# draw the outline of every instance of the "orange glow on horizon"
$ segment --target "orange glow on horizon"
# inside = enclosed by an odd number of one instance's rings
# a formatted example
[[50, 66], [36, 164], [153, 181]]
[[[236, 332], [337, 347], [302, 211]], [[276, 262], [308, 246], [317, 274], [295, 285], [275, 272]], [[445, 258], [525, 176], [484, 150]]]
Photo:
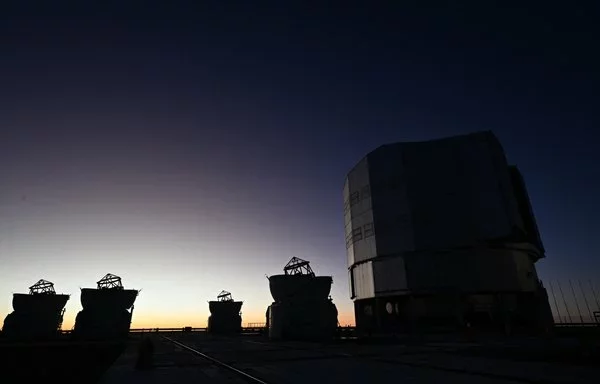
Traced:
[[[181, 328], [187, 326], [191, 326], [197, 328], [206, 328], [208, 317], [203, 318], [201, 317], [169, 315], [156, 315], [136, 316], [134, 311], [131, 328]], [[242, 325], [246, 326], [250, 323], [258, 323], [265, 324], [264, 314], [258, 314], [256, 315], [242, 316]], [[340, 326], [354, 326], [354, 313], [339, 313], [338, 320]], [[75, 320], [75, 316], [65, 316], [62, 327], [63, 330], [71, 330], [74, 326]]]

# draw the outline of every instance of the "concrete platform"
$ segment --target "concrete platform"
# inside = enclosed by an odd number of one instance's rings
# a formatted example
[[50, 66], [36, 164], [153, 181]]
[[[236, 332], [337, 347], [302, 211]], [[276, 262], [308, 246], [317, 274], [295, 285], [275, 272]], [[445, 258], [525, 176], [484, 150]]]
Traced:
[[166, 342], [159, 336], [151, 336], [155, 348], [154, 359], [154, 368], [150, 370], [135, 370], [138, 353], [138, 342], [133, 342], [102, 377], [99, 384], [135, 384], [139, 383], [150, 384], [179, 384], [196, 382], [201, 383], [246, 383], [246, 382], [215, 366], [209, 362], [201, 359], [173, 344]]
[[[258, 338], [238, 337], [233, 338], [178, 334], [173, 338], [197, 350], [269, 383], [387, 383], [391, 382], [414, 383], [496, 383], [500, 384], [517, 383], [597, 383], [598, 368], [583, 367], [537, 362], [521, 362], [504, 359], [460, 355], [459, 350], [473, 345], [456, 343], [409, 345], [359, 345], [355, 343], [322, 344], [314, 343], [270, 342]], [[162, 339], [159, 335], [154, 335], [156, 368], [150, 371], [136, 371], [134, 368], [138, 350], [134, 344], [123, 354], [104, 376], [101, 383], [183, 383], [193, 382], [216, 383], [239, 383], [246, 382], [238, 376]]]

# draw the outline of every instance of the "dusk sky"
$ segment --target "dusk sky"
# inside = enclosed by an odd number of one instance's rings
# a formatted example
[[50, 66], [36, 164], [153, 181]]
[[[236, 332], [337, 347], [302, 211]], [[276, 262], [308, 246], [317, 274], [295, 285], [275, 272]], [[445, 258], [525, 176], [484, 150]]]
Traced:
[[366, 153], [387, 142], [424, 140], [481, 130], [493, 130], [501, 141], [510, 162], [519, 166], [525, 178], [548, 257], [537, 264], [541, 279], [596, 279], [599, 271], [600, 155], [598, 144], [599, 69], [597, 11], [585, 9], [458, 7], [389, 8], [388, 2], [345, 2], [327, 7], [299, 6], [300, 2], [213, 1], [191, 6], [177, 1], [135, 2], [136, 6], [56, 7], [59, 2], [46, 2], [46, 8], [21, 10], [0, 4], [0, 319], [11, 311], [12, 292], [24, 292], [41, 277], [54, 282], [58, 292], [71, 293], [63, 328], [70, 329], [80, 308], [79, 287], [92, 287], [107, 272], [121, 276], [126, 287], [142, 289], [135, 306], [132, 327], [206, 325], [209, 304], [223, 288], [243, 302], [243, 322], [262, 322], [271, 299], [266, 276], [279, 273], [293, 255], [310, 261], [315, 273], [334, 276], [332, 295], [342, 324], [354, 323], [353, 309], [348, 290], [342, 192], [345, 175]]

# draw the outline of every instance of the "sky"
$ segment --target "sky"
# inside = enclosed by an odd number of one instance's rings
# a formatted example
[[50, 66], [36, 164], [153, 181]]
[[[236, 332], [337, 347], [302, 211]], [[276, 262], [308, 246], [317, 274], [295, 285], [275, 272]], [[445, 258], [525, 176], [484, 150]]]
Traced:
[[206, 326], [209, 304], [223, 288], [243, 302], [243, 323], [264, 322], [265, 309], [271, 302], [266, 275], [278, 274], [292, 256], [308, 259], [317, 274], [333, 276], [332, 297], [338, 308], [340, 324], [353, 324], [353, 304], [349, 298], [343, 224], [342, 186], [346, 173], [368, 152], [385, 143], [424, 140], [489, 129], [499, 137], [510, 162], [518, 165], [524, 175], [548, 257], [537, 264], [541, 279], [596, 279], [600, 267], [597, 234], [600, 230], [598, 128], [599, 57], [595, 54], [598, 34], [595, 9], [571, 8], [491, 6], [491, 2], [436, 7], [378, 2], [333, 2], [326, 7], [304, 2], [251, 2], [241, 1], [187, 2], [82, 2], [78, 5], [50, 1], [42, 7], [25, 1], [0, 4], [0, 318], [11, 311], [11, 293], [24, 291], [41, 277], [54, 282], [58, 292], [71, 294], [62, 328], [70, 329], [80, 308], [79, 287], [92, 287], [106, 272], [120, 275], [126, 288], [142, 289], [135, 306], [132, 327]]

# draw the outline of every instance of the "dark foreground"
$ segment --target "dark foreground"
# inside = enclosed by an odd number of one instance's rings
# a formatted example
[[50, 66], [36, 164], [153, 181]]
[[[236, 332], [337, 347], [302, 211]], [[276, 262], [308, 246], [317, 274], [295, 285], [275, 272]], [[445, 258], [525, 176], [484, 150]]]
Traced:
[[99, 379], [121, 354], [126, 347], [126, 342], [78, 342], [66, 340], [31, 344], [32, 343], [0, 343], [0, 382], [4, 384], [21, 383], [27, 383], [42, 380], [64, 383], [96, 383]]
[[[489, 339], [469, 342], [464, 340], [436, 339], [374, 340], [365, 341], [349, 340], [326, 343], [304, 342], [271, 342], [259, 337], [219, 337], [198, 333], [183, 333], [163, 334], [157, 333], [146, 337], [154, 343], [154, 369], [140, 371], [133, 368], [137, 359], [137, 349], [129, 348], [102, 377], [101, 384], [136, 383], [185, 383], [192, 382], [215, 383], [360, 383], [495, 383], [499, 384], [520, 383], [598, 383], [598, 350], [588, 349], [584, 353], [580, 345], [569, 347], [573, 340], [545, 340], [525, 338], [507, 340]], [[571, 359], [573, 352], [586, 354], [595, 353], [594, 360]], [[520, 354], [512, 354], [519, 347]]]
[[[57, 342], [32, 344], [0, 343], [0, 383], [22, 383], [40, 380], [65, 383], [101, 383], [105, 384], [128, 383], [184, 383], [193, 382], [216, 383], [289, 383], [326, 382], [362, 383], [366, 382], [439, 383], [594, 383], [599, 381], [600, 351], [597, 335], [600, 328], [574, 334], [565, 334], [544, 338], [515, 337], [511, 338], [485, 337], [481, 335], [401, 337], [393, 338], [347, 339], [324, 343], [312, 342], [271, 342], [258, 335], [244, 335], [232, 337], [208, 335], [204, 332], [155, 332], [143, 334], [131, 334], [128, 342], [77, 342], [66, 340]], [[150, 360], [152, 369], [144, 370], [136, 369], [140, 354], [141, 340], [151, 340], [153, 347]]]

